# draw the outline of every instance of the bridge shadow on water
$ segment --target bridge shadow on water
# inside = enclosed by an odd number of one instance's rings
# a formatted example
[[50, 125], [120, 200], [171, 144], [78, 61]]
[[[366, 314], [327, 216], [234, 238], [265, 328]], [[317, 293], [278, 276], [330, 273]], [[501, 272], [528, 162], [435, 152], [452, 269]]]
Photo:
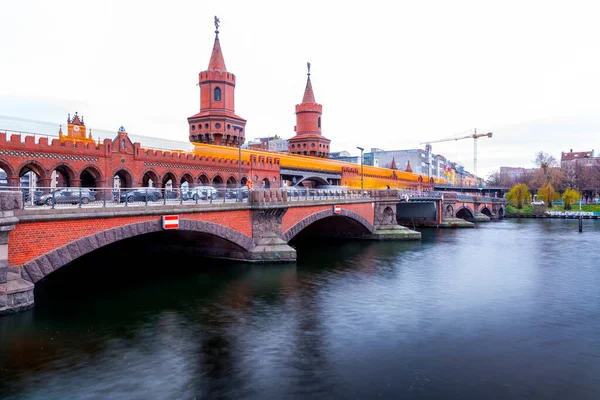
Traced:
[[[327, 329], [319, 316], [321, 305], [319, 298], [328, 291], [333, 279], [378, 276], [388, 280], [395, 259], [420, 247], [420, 242], [386, 243], [339, 238], [327, 238], [302, 235], [292, 242], [299, 255], [297, 264], [251, 264], [201, 257], [185, 252], [165, 250], [165, 235], [147, 235], [113, 244], [82, 257], [49, 275], [35, 286], [36, 307], [31, 311], [3, 318], [0, 322], [0, 367], [4, 378], [0, 385], [4, 397], [62, 398], [86, 396], [94, 397], [139, 398], [144, 393], [150, 397], [255, 397], [266, 393], [277, 394], [276, 385], [258, 387], [248, 378], [247, 363], [265, 357], [292, 370], [306, 371], [298, 378], [298, 387], [306, 387], [306, 393], [326, 393], [329, 389], [327, 343], [323, 341]], [[292, 344], [284, 344], [277, 335], [284, 335]]]

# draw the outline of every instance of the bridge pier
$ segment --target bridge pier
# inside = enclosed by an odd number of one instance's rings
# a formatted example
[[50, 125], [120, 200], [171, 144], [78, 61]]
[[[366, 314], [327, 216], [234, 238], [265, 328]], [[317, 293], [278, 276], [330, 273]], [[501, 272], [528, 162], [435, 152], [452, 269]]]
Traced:
[[438, 227], [441, 228], [472, 228], [476, 225], [474, 223], [461, 218], [456, 217], [457, 209], [458, 206], [456, 194], [445, 193], [441, 201], [443, 213], [442, 214], [442, 220]]
[[365, 239], [378, 240], [420, 240], [422, 235], [420, 232], [412, 230], [398, 224], [397, 219], [397, 206], [400, 201], [397, 190], [389, 190], [385, 191], [371, 191], [370, 195], [374, 202], [374, 232], [370, 235], [364, 236]]
[[22, 199], [19, 192], [0, 191], [0, 315], [7, 313], [24, 310], [33, 307], [34, 303], [33, 284], [22, 279], [19, 273], [13, 271], [9, 271], [8, 264], [8, 247], [10, 231], [15, 230], [15, 225], [18, 221], [13, 212], [14, 209], [20, 209], [22, 205]]
[[[248, 253], [248, 262], [296, 262], [296, 250], [288, 245], [288, 243], [281, 238], [282, 234], [282, 217], [287, 211], [287, 207], [283, 208], [278, 202], [272, 203], [260, 203], [253, 199], [255, 207], [252, 212], [252, 233], [254, 246]], [[281, 190], [277, 193], [281, 196]]]

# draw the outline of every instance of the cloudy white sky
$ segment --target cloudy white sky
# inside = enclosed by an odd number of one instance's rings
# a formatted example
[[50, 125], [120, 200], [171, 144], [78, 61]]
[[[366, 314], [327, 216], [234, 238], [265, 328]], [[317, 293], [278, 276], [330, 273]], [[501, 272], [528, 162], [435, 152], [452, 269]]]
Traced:
[[[99, 132], [115, 132], [122, 124], [133, 134], [187, 141], [187, 118], [199, 110], [198, 72], [207, 68], [214, 39], [213, 15], [221, 19], [220, 37], [227, 68], [237, 76], [236, 113], [248, 120], [246, 132], [249, 138], [270, 135], [292, 136], [295, 122], [294, 105], [301, 101], [306, 79], [306, 61], [312, 62], [312, 79], [316, 100], [324, 106], [323, 134], [332, 140], [332, 150], [348, 150], [358, 155], [357, 146], [390, 149], [419, 148], [421, 142], [454, 136], [473, 128], [494, 132], [494, 138], [479, 140], [479, 174], [484, 176], [501, 166], [530, 166], [536, 151], [543, 150], [560, 158], [560, 151], [600, 149], [598, 99], [600, 92], [599, 3], [594, 1], [308, 1], [101, 1], [1, 1], [2, 29], [0, 44], [0, 128], [11, 129], [20, 124], [15, 118], [52, 122], [56, 125], [39, 124], [35, 131], [53, 133], [69, 112], [84, 114], [87, 125]], [[469, 139], [432, 145], [434, 151], [473, 169], [473, 142]]]

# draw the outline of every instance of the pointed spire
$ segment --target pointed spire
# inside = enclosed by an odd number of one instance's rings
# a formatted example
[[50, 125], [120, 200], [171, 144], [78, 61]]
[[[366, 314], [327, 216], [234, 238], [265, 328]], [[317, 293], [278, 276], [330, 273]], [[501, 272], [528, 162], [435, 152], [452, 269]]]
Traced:
[[223, 55], [220, 47], [220, 43], [218, 35], [219, 33], [219, 27], [220, 21], [216, 15], [214, 21], [216, 29], [215, 32], [216, 35], [212, 53], [208, 68], [208, 70], [226, 71], [226, 68]]
[[307, 77], [307, 82], [303, 98], [302, 103], [316, 103], [314, 95], [310, 78], [310, 69], [311, 65], [310, 62], [307, 62], [308, 74], [307, 72], [308, 79]]
[[411, 172], [413, 172], [410, 164], [410, 160], [409, 159], [405, 170], [405, 172], [413, 173]]
[[390, 168], [394, 170], [397, 169], [396, 162], [395, 163], [395, 158], [394, 156], [391, 163], [391, 167]]

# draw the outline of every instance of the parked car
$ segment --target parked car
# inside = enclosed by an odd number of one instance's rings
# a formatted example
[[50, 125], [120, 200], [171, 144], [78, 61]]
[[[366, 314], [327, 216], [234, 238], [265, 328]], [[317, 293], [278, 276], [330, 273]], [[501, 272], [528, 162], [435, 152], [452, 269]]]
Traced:
[[155, 188], [136, 188], [138, 189], [129, 190], [119, 193], [119, 202], [129, 202], [144, 201], [142, 202], [151, 201], [157, 201], [163, 197], [161, 191]]
[[167, 199], [177, 199], [178, 197], [178, 192], [175, 190], [165, 190], [164, 195]]
[[306, 194], [306, 188], [302, 187], [291, 186], [287, 186], [283, 188], [288, 194], [288, 196], [294, 198], [294, 197], [305, 196]]
[[184, 200], [189, 200], [191, 199], [195, 201], [200, 200], [206, 200], [210, 199], [215, 200], [219, 197], [218, 190], [211, 186], [197, 186], [182, 194]]
[[41, 195], [34, 195], [34, 203], [38, 205], [45, 205], [60, 204], [68, 203], [73, 204], [78, 204], [81, 199], [81, 204], [87, 204], [96, 200], [96, 191], [86, 188], [65, 188]]
[[[234, 188], [236, 189], [231, 189], [227, 190], [226, 194], [226, 198], [231, 199], [239, 198], [238, 197], [238, 188]], [[240, 189], [241, 198], [246, 200], [249, 196], [249, 190], [246, 186], [242, 186]]]
[[316, 188], [318, 194], [325, 193], [333, 193], [336, 195], [343, 193], [343, 192], [348, 190], [348, 187], [344, 186], [332, 185], [321, 185]]
[[23, 201], [26, 203], [30, 202], [32, 194], [33, 194], [34, 204], [38, 204], [37, 202], [38, 198], [44, 194], [44, 192], [38, 189], [21, 188], [21, 189], [23, 196]]

